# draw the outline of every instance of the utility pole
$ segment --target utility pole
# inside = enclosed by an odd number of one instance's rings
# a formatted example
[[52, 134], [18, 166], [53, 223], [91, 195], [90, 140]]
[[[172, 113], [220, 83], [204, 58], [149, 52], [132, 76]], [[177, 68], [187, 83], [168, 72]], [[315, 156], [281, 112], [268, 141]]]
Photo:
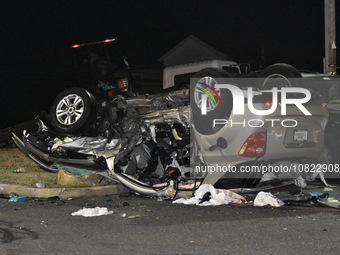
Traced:
[[330, 73], [335, 72], [336, 74], [336, 35], [335, 14], [335, 0], [324, 0], [325, 2], [324, 8], [325, 16], [325, 50], [324, 69], [324, 73]]

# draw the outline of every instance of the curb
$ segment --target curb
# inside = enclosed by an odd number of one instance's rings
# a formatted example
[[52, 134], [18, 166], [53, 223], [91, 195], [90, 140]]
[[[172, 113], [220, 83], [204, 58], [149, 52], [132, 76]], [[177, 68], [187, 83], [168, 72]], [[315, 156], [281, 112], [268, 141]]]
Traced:
[[113, 195], [117, 195], [121, 194], [126, 193], [127, 190], [120, 184], [116, 185], [111, 185], [96, 187], [69, 188], [33, 188], [29, 186], [13, 184], [0, 184], [0, 194], [9, 194], [12, 192], [19, 194], [21, 196], [28, 197], [45, 198], [58, 197], [61, 199], [75, 198], [86, 197], [95, 197]]

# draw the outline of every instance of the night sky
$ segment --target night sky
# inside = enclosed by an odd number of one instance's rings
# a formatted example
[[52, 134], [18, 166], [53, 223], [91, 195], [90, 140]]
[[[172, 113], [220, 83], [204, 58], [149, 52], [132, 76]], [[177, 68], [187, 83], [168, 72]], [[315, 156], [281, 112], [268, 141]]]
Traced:
[[[0, 49], [1, 63], [1, 112], [9, 120], [16, 110], [17, 121], [29, 118], [38, 111], [40, 106], [49, 104], [53, 93], [47, 94], [42, 99], [37, 91], [46, 91], [59, 86], [65, 77], [72, 74], [72, 50], [70, 46], [76, 43], [90, 42], [115, 37], [120, 38], [120, 44], [132, 67], [137, 69], [161, 66], [156, 60], [177, 44], [191, 34], [195, 36], [241, 63], [261, 64], [261, 48], [264, 48], [265, 57], [263, 65], [267, 65], [277, 62], [289, 63], [298, 68], [322, 72], [322, 60], [324, 56], [324, 0], [224, 0], [220, 1], [180, 0], [162, 0], [88, 1], [56, 0], [34, 1], [10, 1], [0, 0], [1, 21], [0, 25], [1, 37]], [[28, 108], [33, 112], [22, 117], [17, 113], [18, 104], [23, 106], [28, 113]], [[20, 99], [14, 109], [6, 110], [16, 95]]]

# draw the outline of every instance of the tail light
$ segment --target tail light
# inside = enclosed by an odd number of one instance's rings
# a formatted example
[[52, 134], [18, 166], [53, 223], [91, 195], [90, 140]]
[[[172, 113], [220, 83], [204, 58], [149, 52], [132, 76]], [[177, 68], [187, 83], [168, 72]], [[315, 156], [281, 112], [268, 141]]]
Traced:
[[250, 158], [257, 158], [263, 156], [265, 152], [266, 146], [266, 133], [264, 132], [258, 132], [260, 133], [255, 133], [248, 137], [248, 138], [242, 146], [239, 151], [239, 156]]
[[77, 48], [85, 46], [100, 44], [105, 43], [109, 43], [113, 42], [117, 40], [116, 38], [111, 38], [113, 39], [107, 39], [100, 41], [93, 42], [87, 43], [77, 44], [70, 46], [73, 48]]
[[110, 91], [107, 91], [107, 95], [109, 100], [113, 100], [115, 97], [115, 95], [113, 91], [112, 90], [108, 90]]
[[123, 92], [129, 91], [128, 90], [128, 80], [129, 79], [126, 78], [122, 79], [118, 80], [118, 81], [117, 85], [119, 90]]
[[271, 102], [273, 101], [268, 101], [264, 102], [264, 104], [267, 108], [271, 108], [273, 103]]

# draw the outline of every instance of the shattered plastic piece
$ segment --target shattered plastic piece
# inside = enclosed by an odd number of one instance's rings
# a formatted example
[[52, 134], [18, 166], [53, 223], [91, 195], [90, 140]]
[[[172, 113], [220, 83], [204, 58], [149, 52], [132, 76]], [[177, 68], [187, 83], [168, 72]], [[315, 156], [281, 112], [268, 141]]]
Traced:
[[35, 187], [38, 188], [44, 188], [47, 186], [43, 183], [35, 183]]
[[[233, 192], [227, 190], [223, 190], [215, 189], [212, 185], [208, 184], [202, 184], [195, 192], [195, 196], [189, 199], [180, 198], [172, 202], [174, 203], [193, 204], [203, 206], [213, 206], [226, 204], [233, 203], [239, 203], [246, 202], [245, 198]], [[211, 198], [207, 201], [200, 203], [202, 201], [203, 197], [207, 198], [207, 193], [210, 193]]]
[[10, 197], [9, 202], [24, 202], [28, 200], [28, 198], [26, 197], [20, 196], [16, 196], [11, 198]]
[[311, 195], [315, 197], [322, 198], [327, 198], [325, 199], [329, 198], [329, 193], [324, 193], [322, 194], [318, 192], [310, 192]]
[[254, 206], [264, 206], [269, 205], [275, 207], [279, 207], [285, 204], [284, 203], [284, 202], [274, 197], [271, 193], [267, 192], [264, 192], [262, 191], [258, 193], [254, 201]]
[[152, 139], [155, 143], [157, 143], [156, 136], [156, 126], [154, 125], [150, 125], [150, 127], [149, 127]]
[[312, 200], [308, 200], [310, 201], [302, 201], [304, 202], [298, 201], [299, 202], [293, 201], [285, 201], [285, 205], [292, 206], [308, 207], [315, 207], [315, 202]]
[[309, 207], [313, 207], [315, 206], [316, 196], [309, 194], [300, 193], [292, 195], [291, 193], [286, 191], [287, 192], [281, 192], [275, 193], [275, 197], [278, 199], [279, 199], [285, 203], [285, 205], [296, 206]]
[[85, 208], [81, 209], [76, 212], [74, 212], [70, 215], [75, 216], [93, 217], [96, 216], [108, 215], [113, 214], [113, 211], [107, 211], [109, 210], [105, 207], [97, 207], [93, 208]]
[[306, 182], [302, 176], [301, 175], [299, 176], [298, 177], [294, 179], [294, 184], [299, 187], [302, 188], [306, 188], [307, 186]]
[[316, 201], [322, 205], [338, 209], [340, 209], [340, 201], [337, 200], [333, 198], [321, 198]]
[[164, 197], [162, 196], [158, 196], [157, 199], [158, 202], [160, 202], [164, 201]]
[[313, 196], [317, 196], [317, 197], [321, 196], [321, 193], [317, 192], [311, 192], [309, 193]]
[[325, 187], [324, 190], [326, 192], [333, 191], [333, 189], [329, 187]]
[[16, 168], [11, 171], [14, 173], [22, 173], [26, 172], [25, 168]]
[[9, 198], [18, 197], [20, 196], [16, 193], [12, 192], [9, 194]]
[[44, 222], [46, 221], [41, 221], [40, 224], [41, 225], [45, 227], [47, 227], [46, 223]]
[[328, 197], [328, 202], [334, 202], [338, 203], [340, 201], [332, 197]]

